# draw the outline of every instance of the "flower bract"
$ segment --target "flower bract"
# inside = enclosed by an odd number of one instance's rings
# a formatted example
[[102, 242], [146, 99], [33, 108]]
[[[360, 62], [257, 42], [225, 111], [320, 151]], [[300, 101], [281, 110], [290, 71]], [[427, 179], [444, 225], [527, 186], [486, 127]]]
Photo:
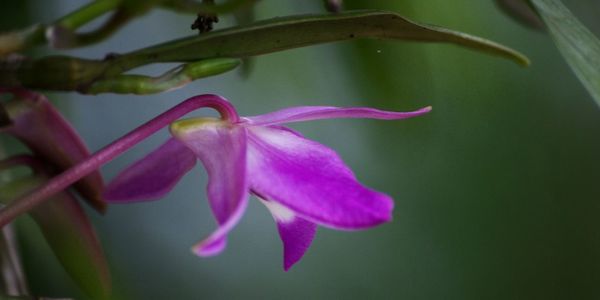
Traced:
[[[52, 105], [44, 95], [21, 89], [12, 89], [8, 90], [0, 89], [0, 94], [8, 92], [13, 94], [13, 98], [3, 103], [3, 107], [7, 112], [10, 120], [10, 124], [0, 128], [0, 133], [6, 133], [13, 136], [22, 142], [40, 159], [45, 163], [54, 167], [55, 172], [63, 171], [89, 157], [90, 153], [87, 147], [74, 129], [69, 123]], [[100, 172], [96, 171], [81, 179], [74, 185], [77, 190], [91, 206], [100, 212], [105, 212], [106, 204], [102, 197], [102, 193], [104, 185]]]

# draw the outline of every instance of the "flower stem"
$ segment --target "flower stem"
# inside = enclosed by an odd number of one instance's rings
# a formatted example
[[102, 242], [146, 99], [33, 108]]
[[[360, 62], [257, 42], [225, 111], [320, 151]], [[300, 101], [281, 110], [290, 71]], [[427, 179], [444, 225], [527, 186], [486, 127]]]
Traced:
[[87, 94], [96, 94], [108, 92], [117, 93], [148, 94], [162, 92], [174, 89], [181, 87], [194, 80], [205, 77], [212, 76], [226, 72], [236, 67], [241, 63], [239, 59], [223, 58], [218, 58], [214, 59], [208, 59], [181, 65], [157, 77], [129, 74], [116, 76], [109, 78], [96, 81], [90, 86], [81, 90]]
[[27, 212], [43, 202], [51, 196], [56, 194], [126, 151], [156, 132], [186, 114], [194, 110], [205, 107], [209, 107], [218, 111], [223, 119], [233, 123], [238, 122], [239, 118], [235, 109], [230, 103], [220, 96], [207, 94], [191, 97], [118, 139], [66, 171], [54, 177], [43, 186], [22, 197], [11, 202], [7, 206], [0, 210], [0, 227], [4, 226], [20, 215]]

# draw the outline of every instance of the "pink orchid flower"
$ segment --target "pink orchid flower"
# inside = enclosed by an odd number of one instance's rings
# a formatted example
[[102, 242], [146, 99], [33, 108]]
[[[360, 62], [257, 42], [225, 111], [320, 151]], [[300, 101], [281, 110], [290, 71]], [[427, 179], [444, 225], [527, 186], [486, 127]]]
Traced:
[[290, 108], [255, 117], [239, 117], [229, 102], [217, 95], [212, 106], [222, 113], [222, 118], [198, 118], [175, 121], [170, 127], [173, 137], [155, 150], [120, 173], [107, 187], [104, 196], [108, 202], [120, 203], [161, 198], [167, 194], [184, 174], [191, 170], [199, 159], [206, 169], [209, 176], [207, 194], [211, 209], [217, 220], [218, 228], [206, 238], [193, 247], [193, 252], [200, 256], [210, 256], [218, 254], [226, 247], [226, 235], [238, 222], [245, 211], [250, 193], [256, 195], [274, 217], [284, 248], [284, 267], [286, 271], [302, 257], [311, 244], [318, 225], [334, 229], [353, 230], [369, 228], [391, 220], [393, 205], [392, 199], [387, 195], [370, 189], [360, 184], [351, 170], [333, 150], [319, 143], [305, 138], [300, 133], [279, 124], [320, 119], [345, 118], [366, 118], [388, 120], [404, 119], [421, 115], [431, 111], [430, 107], [411, 112], [392, 112], [366, 108], [346, 108], [315, 106]]

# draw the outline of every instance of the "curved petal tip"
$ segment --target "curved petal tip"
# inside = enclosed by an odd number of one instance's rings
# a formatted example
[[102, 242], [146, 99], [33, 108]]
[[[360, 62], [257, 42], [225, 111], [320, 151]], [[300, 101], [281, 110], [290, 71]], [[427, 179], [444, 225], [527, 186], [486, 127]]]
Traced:
[[198, 243], [191, 248], [192, 252], [197, 255], [201, 257], [208, 257], [215, 256], [219, 254], [226, 248], [227, 242], [225, 238], [223, 238], [207, 243], [204, 241]]

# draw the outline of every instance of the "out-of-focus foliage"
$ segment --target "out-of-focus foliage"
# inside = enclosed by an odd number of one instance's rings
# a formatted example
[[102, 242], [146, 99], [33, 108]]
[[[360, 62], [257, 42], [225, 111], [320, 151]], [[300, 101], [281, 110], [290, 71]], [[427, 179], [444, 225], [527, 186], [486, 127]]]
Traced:
[[[58, 259], [71, 278], [87, 295], [96, 299], [108, 299], [110, 292], [111, 280], [106, 260], [99, 242], [88, 218], [83, 211], [76, 198], [68, 191], [57, 195], [49, 201], [32, 211], [31, 215], [39, 227], [45, 239], [55, 256], [44, 257], [48, 260]], [[47, 179], [44, 175], [38, 175], [18, 178], [3, 186], [0, 201], [4, 204], [10, 201], [12, 197], [24, 194], [43, 184]], [[42, 269], [35, 272], [43, 273]]]
[[522, 24], [531, 28], [538, 29], [544, 29], [544, 23], [532, 8], [530, 3], [526, 1], [520, 0], [495, 0], [497, 6], [514, 19]]
[[560, 0], [531, 0], [538, 13], [540, 14], [547, 25], [551, 34], [553, 37], [558, 48], [577, 76], [589, 92], [598, 105], [600, 105], [600, 40], [571, 13], [568, 8], [564, 6]]

